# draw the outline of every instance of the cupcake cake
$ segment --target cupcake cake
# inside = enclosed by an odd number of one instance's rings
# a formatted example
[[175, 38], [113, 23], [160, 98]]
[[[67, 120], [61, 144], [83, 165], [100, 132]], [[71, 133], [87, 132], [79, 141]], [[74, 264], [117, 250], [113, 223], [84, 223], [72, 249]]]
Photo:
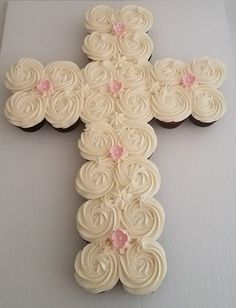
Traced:
[[177, 127], [188, 118], [198, 126], [208, 126], [221, 118], [225, 113], [226, 105], [224, 98], [219, 89], [225, 78], [225, 67], [219, 60], [204, 57], [195, 59], [189, 64], [169, 58], [158, 61], [153, 65], [148, 62], [152, 54], [153, 48], [152, 40], [147, 34], [153, 23], [152, 14], [147, 9], [134, 5], [129, 5], [117, 10], [100, 4], [89, 11], [85, 17], [85, 25], [89, 33], [85, 38], [82, 49], [91, 62], [80, 70], [76, 64], [68, 61], [56, 61], [44, 66], [35, 59], [23, 58], [10, 68], [6, 75], [6, 87], [13, 93], [6, 102], [5, 114], [10, 123], [26, 131], [34, 131], [40, 128], [46, 121], [57, 130], [65, 132], [75, 128], [80, 118], [85, 124], [85, 129], [79, 138], [78, 145], [81, 156], [87, 160], [78, 171], [75, 183], [77, 192], [87, 200], [80, 207], [76, 218], [77, 230], [87, 244], [76, 256], [74, 267], [76, 280], [82, 288], [92, 293], [102, 293], [111, 289], [120, 281], [127, 292], [136, 295], [150, 294], [158, 288], [166, 275], [167, 262], [164, 250], [157, 241], [162, 233], [165, 219], [164, 210], [154, 196], [160, 189], [161, 180], [158, 168], [149, 159], [157, 147], [156, 133], [148, 123], [154, 116], [161, 126], [169, 128]]

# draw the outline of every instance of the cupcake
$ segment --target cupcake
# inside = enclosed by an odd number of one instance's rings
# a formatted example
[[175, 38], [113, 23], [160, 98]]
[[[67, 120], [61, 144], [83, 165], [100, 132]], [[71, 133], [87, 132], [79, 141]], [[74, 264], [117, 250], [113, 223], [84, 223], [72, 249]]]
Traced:
[[223, 117], [226, 111], [227, 105], [225, 99], [223, 95], [218, 89], [222, 84], [226, 77], [226, 70], [224, 64], [220, 61], [216, 59], [211, 59], [206, 57], [202, 57], [204, 58], [195, 59], [189, 64], [188, 69], [195, 78], [196, 76], [197, 84], [192, 92], [193, 100], [193, 111], [189, 119], [196, 125], [203, 127], [209, 126]]

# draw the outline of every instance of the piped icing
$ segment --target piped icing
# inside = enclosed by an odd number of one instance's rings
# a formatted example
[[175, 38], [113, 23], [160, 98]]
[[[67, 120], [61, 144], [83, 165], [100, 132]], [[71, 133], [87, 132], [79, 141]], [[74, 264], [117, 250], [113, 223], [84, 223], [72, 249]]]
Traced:
[[98, 243], [90, 243], [81, 251], [78, 254], [75, 261], [75, 277], [78, 283], [89, 292], [94, 293], [99, 293], [110, 290], [118, 281], [120, 279], [125, 289], [131, 294], [140, 295], [149, 294], [153, 292], [158, 288], [165, 276], [167, 267], [165, 252], [161, 246], [154, 240], [150, 238], [142, 238], [142, 239], [129, 242], [125, 251], [120, 251], [113, 246], [110, 240]]
[[126, 150], [128, 156], [142, 156], [145, 158], [149, 158], [153, 153], [157, 145], [157, 139], [154, 131], [152, 127], [148, 124], [144, 123], [142, 124], [138, 121], [131, 121], [125, 120], [121, 128], [117, 130], [117, 127], [104, 121], [95, 122], [87, 125], [85, 131], [82, 133], [78, 143], [80, 151], [81, 156], [89, 160], [95, 160], [98, 158], [106, 158], [110, 153], [110, 149], [116, 144], [124, 147]]
[[85, 27], [90, 33], [96, 31], [103, 33], [112, 33], [117, 36], [116, 30], [114, 33], [114, 26], [118, 23], [122, 23], [122, 29], [124, 25], [126, 31], [133, 32], [147, 32], [151, 27], [153, 23], [153, 17], [150, 11], [145, 8], [134, 5], [127, 5], [120, 9], [116, 10], [108, 6], [104, 5], [98, 5], [87, 12], [85, 16]]
[[204, 123], [211, 123], [221, 118], [224, 114], [226, 110], [226, 103], [224, 98], [218, 89], [222, 84], [226, 76], [226, 72], [224, 64], [219, 60], [206, 57], [196, 58], [190, 63], [188, 65], [181, 61], [169, 58], [158, 61], [154, 64], [153, 69], [154, 82], [151, 90], [152, 92], [152, 104], [154, 115], [154, 117], [161, 121], [168, 122], [180, 122], [187, 118], [190, 114], [196, 119]]
[[146, 237], [156, 239], [158, 239], [163, 230], [165, 218], [164, 211], [162, 207], [158, 201], [152, 197], [147, 195], [142, 195], [137, 198], [126, 189], [122, 190], [115, 190], [104, 197], [97, 199], [87, 201], [82, 205], [80, 207], [76, 218], [78, 231], [80, 234], [86, 241], [98, 243], [109, 239], [113, 231], [119, 228], [127, 230], [128, 234], [131, 239], [138, 239]]
[[5, 115], [11, 124], [24, 128], [30, 128], [42, 122], [46, 118], [55, 128], [67, 128], [77, 122], [81, 114], [83, 102], [80, 90], [82, 87], [82, 76], [77, 65], [68, 61], [58, 61], [50, 63], [45, 68], [38, 60], [27, 58], [23, 58], [13, 65], [6, 74], [6, 78], [5, 83], [6, 87], [14, 93], [7, 101], [5, 107]]

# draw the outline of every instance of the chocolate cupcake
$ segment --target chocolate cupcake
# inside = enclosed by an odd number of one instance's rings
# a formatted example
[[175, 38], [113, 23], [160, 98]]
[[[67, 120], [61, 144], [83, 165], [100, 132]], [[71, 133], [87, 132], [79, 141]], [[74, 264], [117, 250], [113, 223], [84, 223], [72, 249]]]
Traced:
[[79, 118], [81, 113], [82, 107], [82, 98], [79, 91], [73, 92], [58, 91], [53, 94], [49, 101], [47, 105], [46, 120], [57, 130], [61, 132], [67, 132], [71, 131], [77, 127], [79, 123]]
[[220, 91], [211, 87], [201, 86], [195, 92], [193, 103], [193, 111], [190, 117], [191, 122], [198, 126], [202, 127], [206, 127], [211, 125], [218, 120], [224, 116], [226, 109], [226, 102], [224, 97]]
[[26, 92], [20, 91], [22, 92], [17, 92], [8, 98], [5, 107], [5, 115], [9, 122], [19, 128], [23, 130], [28, 132], [32, 132], [37, 130], [43, 126], [45, 122], [46, 106], [41, 96], [36, 95], [32, 92]]
[[191, 96], [185, 91], [183, 87], [179, 86], [161, 86], [157, 85], [157, 88], [154, 90], [152, 98], [153, 99], [152, 104], [154, 115], [160, 125], [165, 128], [175, 128], [179, 126], [192, 112]]

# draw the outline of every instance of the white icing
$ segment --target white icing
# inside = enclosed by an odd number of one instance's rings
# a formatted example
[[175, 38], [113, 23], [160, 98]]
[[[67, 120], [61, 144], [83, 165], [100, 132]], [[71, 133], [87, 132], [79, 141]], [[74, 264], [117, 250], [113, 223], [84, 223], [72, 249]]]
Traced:
[[142, 194], [148, 194], [152, 196], [156, 194], [159, 190], [161, 181], [159, 172], [156, 166], [150, 161], [142, 157], [136, 156], [132, 157], [132, 156], [127, 158], [127, 159], [123, 161], [118, 163], [116, 173], [117, 183], [122, 187], [129, 187], [129, 191], [136, 196], [140, 196]]
[[150, 81], [150, 66], [148, 65], [143, 65], [130, 63], [126, 63], [128, 64], [122, 66], [119, 71], [118, 74], [118, 79], [122, 81], [124, 85], [124, 88], [131, 88], [136, 90], [149, 85]]
[[104, 65], [104, 62], [91, 62], [84, 67], [83, 73], [85, 81], [91, 89], [92, 88], [96, 88], [99, 90], [102, 88], [107, 88], [107, 86], [112, 78], [113, 74], [111, 68], [107, 67], [109, 66]]
[[132, 120], [138, 120], [141, 122], [149, 122], [153, 117], [153, 112], [151, 106], [151, 94], [147, 91], [141, 88], [142, 89], [127, 89], [125, 92], [121, 93], [120, 99], [118, 100], [117, 101], [117, 106], [121, 112], [125, 114], [127, 118], [131, 119]]
[[108, 95], [102, 94], [100, 92], [92, 90], [86, 97], [84, 102], [83, 109], [81, 114], [81, 118], [83, 122], [87, 123], [89, 122], [100, 121], [107, 117], [108, 117], [113, 113], [115, 112], [115, 100], [112, 96]]
[[158, 288], [162, 281], [166, 273], [167, 265], [165, 254], [163, 249], [160, 244], [153, 240], [154, 239], [145, 238], [138, 241], [134, 241], [128, 248], [125, 254], [121, 255], [120, 256], [121, 265], [119, 274], [125, 290], [132, 294], [140, 295], [149, 294], [153, 292]]
[[153, 17], [151, 13], [148, 9], [134, 5], [127, 5], [122, 8], [118, 14], [119, 17], [121, 21], [125, 24], [127, 31], [142, 31], [146, 32], [152, 27], [153, 21]]
[[71, 90], [76, 88], [81, 81], [81, 76], [80, 71], [77, 65], [72, 62], [68, 61], [54, 61], [56, 62], [49, 63], [45, 68], [45, 72], [48, 77], [52, 82], [54, 90]]
[[189, 71], [194, 75], [196, 76], [198, 84], [201, 85], [216, 87], [217, 88], [221, 86], [226, 77], [226, 70], [224, 65], [221, 61], [217, 59], [212, 59], [207, 57], [204, 57], [200, 58], [195, 58], [188, 66]]
[[212, 87], [202, 86], [197, 87], [199, 88], [194, 89], [193, 104], [193, 109], [192, 116], [196, 119], [202, 122], [209, 123], [216, 121], [223, 117], [226, 111], [226, 102], [224, 97], [220, 91]]
[[154, 117], [161, 121], [168, 122], [179, 122], [185, 120], [192, 112], [192, 98], [191, 93], [181, 86], [161, 86], [157, 85], [154, 89], [152, 108], [153, 106]]
[[117, 37], [109, 33], [101, 33], [96, 31], [86, 36], [82, 48], [87, 57], [95, 61], [106, 60], [117, 60], [121, 56], [125, 57], [128, 60], [133, 60], [138, 62], [143, 63], [147, 62], [151, 55], [153, 50], [153, 45], [152, 41], [149, 36], [145, 33], [140, 32], [136, 33], [136, 32], [127, 33], [119, 37]]
[[151, 197], [147, 196], [142, 196], [139, 198], [133, 198], [133, 195], [125, 190], [122, 191], [116, 190], [102, 198], [88, 201], [81, 205], [76, 218], [78, 231], [82, 237], [87, 241], [94, 242], [96, 243], [110, 239], [112, 233], [115, 229], [120, 228], [127, 230], [130, 238], [133, 239], [148, 237], [155, 239], [159, 238], [164, 226], [165, 217], [163, 208], [158, 201]]
[[155, 150], [157, 143], [157, 139], [154, 131], [150, 125], [146, 124], [142, 124], [137, 121], [123, 121], [121, 127], [117, 130], [117, 126], [113, 124], [109, 124], [106, 122], [101, 121], [99, 122], [95, 122], [87, 126], [85, 130], [81, 135], [78, 144], [80, 151], [81, 156], [89, 160], [95, 160], [98, 158], [105, 158], [111, 156], [109, 151], [112, 146], [116, 144], [123, 146], [130, 156], [134, 155], [149, 158]]
[[115, 166], [114, 162], [110, 159], [106, 159], [102, 160], [94, 161], [87, 162], [83, 164], [78, 173], [76, 180], [76, 188], [80, 195], [87, 199], [95, 199], [103, 196], [109, 193], [115, 186]]
[[100, 199], [90, 200], [85, 202], [79, 209], [76, 220], [77, 222], [77, 228], [82, 238], [88, 241], [93, 242], [99, 242], [104, 241], [110, 238], [112, 231], [119, 227], [120, 223], [120, 217], [118, 208], [113, 205], [109, 204], [102, 198]]
[[82, 47], [83, 51], [87, 56], [89, 58], [96, 61], [103, 60], [109, 60], [116, 59], [118, 55], [117, 42], [117, 41], [116, 37], [111, 34], [107, 33], [93, 32], [91, 34], [86, 36]]
[[109, 156], [109, 150], [113, 145], [117, 143], [117, 138], [112, 126], [105, 122], [94, 122], [86, 127], [85, 131], [81, 135], [78, 144], [80, 151], [81, 156], [89, 160], [95, 160], [98, 158], [105, 158]]
[[16, 64], [12, 65], [8, 71], [6, 73], [6, 77], [5, 84], [7, 88], [14, 92], [23, 90], [27, 91], [28, 90], [32, 90], [36, 85], [38, 81], [42, 78], [44, 71], [43, 65], [38, 61], [34, 59], [26, 58], [21, 58]]
[[170, 85], [180, 85], [182, 80], [182, 78], [186, 71], [186, 65], [184, 62], [177, 60], [169, 58], [165, 58], [165, 59], [158, 61], [155, 62], [154, 67], [155, 77], [158, 82], [163, 83]]
[[32, 127], [40, 123], [44, 119], [46, 112], [46, 107], [47, 109], [46, 103], [44, 97], [36, 93], [32, 92], [27, 92], [19, 91], [14, 94], [8, 98], [5, 107], [5, 115], [9, 122], [15, 125], [23, 128], [27, 128]]
[[153, 154], [157, 145], [157, 138], [155, 133], [153, 129], [150, 125], [145, 123], [141, 124], [141, 122], [135, 121], [127, 121], [124, 125], [119, 135], [119, 144], [123, 145], [127, 151], [129, 156], [133, 155], [148, 158]]
[[155, 199], [151, 197], [145, 195], [138, 199], [134, 199], [129, 203], [125, 204], [120, 211], [121, 215], [121, 223], [124, 229], [126, 229], [128, 233], [131, 238], [145, 238], [145, 237], [149, 238], [158, 239], [161, 234], [163, 230], [165, 218], [164, 211], [162, 207], [159, 202]]
[[114, 9], [108, 6], [104, 5], [98, 5], [93, 8], [86, 13], [85, 18], [85, 25], [86, 29], [90, 32], [96, 31], [101, 32], [111, 32], [112, 27], [112, 23], [111, 18], [114, 13]]
[[89, 244], [81, 251], [78, 254], [75, 261], [75, 277], [77, 281], [83, 288], [92, 293], [99, 293], [110, 290], [115, 286], [118, 281], [119, 277], [118, 266], [119, 265], [116, 252], [111, 249], [109, 241], [98, 244], [94, 243]]
[[56, 91], [47, 101], [47, 110], [46, 117], [47, 121], [57, 128], [61, 128], [65, 129], [71, 126], [77, 122], [80, 116], [83, 102], [81, 97], [79, 93], [72, 92]]
[[147, 32], [151, 27], [153, 23], [153, 18], [151, 13], [148, 9], [134, 5], [129, 5], [125, 6], [121, 9], [116, 11], [112, 8], [105, 5], [98, 5], [86, 13], [85, 18], [85, 25], [88, 31], [91, 32], [95, 31], [102, 32], [108, 32], [113, 33], [113, 23], [118, 22], [116, 21], [122, 22], [125, 26], [125, 30], [129, 32]]
[[119, 45], [118, 46], [120, 54], [127, 58], [129, 60], [134, 60], [138, 62], [139, 63], [146, 63], [149, 59], [150, 58], [153, 51], [153, 43], [150, 37], [145, 33], [138, 33], [134, 32], [132, 33], [128, 33], [123, 36], [119, 37], [118, 41]]

